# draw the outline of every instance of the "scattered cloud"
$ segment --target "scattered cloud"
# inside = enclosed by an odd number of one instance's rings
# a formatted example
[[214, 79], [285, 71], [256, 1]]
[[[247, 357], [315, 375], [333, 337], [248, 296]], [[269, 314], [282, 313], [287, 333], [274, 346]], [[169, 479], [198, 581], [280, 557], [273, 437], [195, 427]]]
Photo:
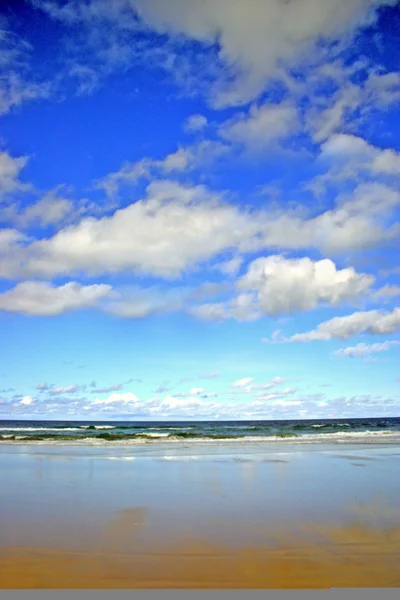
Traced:
[[78, 391], [80, 390], [80, 386], [76, 385], [68, 385], [70, 386], [65, 386], [51, 387], [51, 388], [47, 390], [50, 395], [60, 395], [79, 392]]
[[[91, 276], [106, 273], [130, 272], [145, 273], [166, 278], [178, 277], [183, 271], [205, 262], [225, 251], [253, 252], [267, 248], [296, 249], [316, 248], [323, 252], [331, 253], [371, 248], [382, 242], [394, 239], [399, 233], [397, 226], [388, 221], [391, 212], [400, 205], [400, 193], [382, 184], [375, 183], [361, 184], [349, 195], [339, 196], [335, 207], [312, 218], [295, 211], [244, 210], [228, 203], [202, 185], [186, 186], [173, 181], [154, 181], [148, 185], [145, 198], [102, 218], [85, 217], [77, 224], [60, 229], [53, 237], [29, 242], [21, 233], [14, 230], [0, 230], [0, 274], [4, 277], [49, 277], [84, 272]], [[224, 314], [224, 308], [201, 309], [203, 313]]]
[[102, 399], [96, 399], [91, 401], [83, 407], [85, 410], [89, 410], [93, 408], [98, 409], [100, 406], [104, 409], [108, 409], [115, 410], [124, 409], [128, 407], [136, 406], [140, 402], [137, 396], [131, 392], [127, 392], [123, 393], [115, 393], [111, 394], [108, 398]]
[[204, 389], [202, 388], [192, 388], [189, 393], [189, 395], [195, 396], [204, 393]]
[[395, 297], [400, 296], [400, 286], [396, 285], [390, 285], [386, 284], [386, 285], [379, 289], [375, 291], [372, 295], [373, 298], [382, 299], [387, 299]]
[[95, 386], [90, 386], [95, 389], [90, 389], [91, 393], [97, 394], [101, 394], [108, 393], [121, 390], [122, 386], [122, 384], [115, 384], [115, 385], [107, 387], [102, 388], [98, 388]]
[[268, 80], [279, 75], [284, 64], [288, 69], [304, 62], [312, 55], [318, 60], [317, 42], [324, 40], [331, 42], [356, 31], [360, 26], [371, 23], [375, 16], [376, 7], [393, 2], [372, 2], [368, 0], [343, 0], [333, 3], [328, 0], [304, 0], [294, 3], [283, 3], [278, 0], [270, 0], [251, 4], [239, 2], [232, 3], [227, 0], [219, 0], [188, 6], [182, 1], [169, 0], [161, 3], [157, 0], [135, 0], [135, 6], [144, 22], [158, 32], [174, 37], [183, 34], [204, 44], [215, 44], [218, 50], [218, 60], [227, 67], [227, 79], [215, 81], [211, 94], [211, 101], [216, 106], [236, 105], [245, 103], [259, 95]]
[[253, 378], [243, 378], [232, 383], [232, 387], [239, 388], [245, 387], [253, 381]]
[[209, 379], [216, 378], [220, 376], [220, 372], [212, 372], [210, 373], [205, 373], [200, 375], [199, 378], [202, 379]]
[[367, 333], [375, 335], [381, 335], [393, 333], [400, 328], [400, 308], [394, 308], [392, 312], [387, 312], [376, 310], [361, 312], [356, 312], [350, 315], [342, 317], [336, 317], [322, 323], [314, 330], [309, 331], [305, 333], [299, 333], [292, 336], [285, 341], [294, 342], [305, 342], [317, 340], [346, 339], [362, 333]]
[[17, 285], [12, 289], [0, 294], [0, 310], [17, 313], [29, 316], [55, 316], [70, 311], [94, 306], [99, 299], [109, 295], [111, 291], [111, 287], [103, 284], [84, 286], [76, 282], [71, 282], [58, 287], [46, 282], [27, 281]]
[[355, 346], [350, 346], [345, 348], [341, 348], [335, 351], [333, 354], [339, 356], [343, 356], [352, 358], [356, 357], [360, 357], [362, 358], [370, 356], [373, 353], [379, 352], [386, 351], [395, 346], [400, 345], [400, 341], [386, 341], [386, 342], [370, 344], [360, 343]]
[[33, 398], [30, 396], [24, 396], [19, 402], [18, 404], [22, 406], [29, 406], [33, 404], [34, 402]]
[[206, 127], [208, 122], [206, 117], [202, 115], [198, 114], [194, 114], [187, 118], [185, 122], [184, 127], [185, 131], [189, 133], [197, 132], [202, 130]]
[[223, 124], [219, 129], [219, 133], [222, 138], [230, 142], [242, 145], [250, 152], [262, 152], [272, 144], [297, 133], [299, 126], [298, 115], [295, 107], [287, 104], [266, 104], [259, 106], [252, 106], [248, 113], [242, 114]]
[[187, 149], [179, 148], [177, 151], [168, 155], [164, 159], [158, 160], [144, 158], [135, 163], [126, 163], [117, 171], [109, 174], [105, 177], [101, 179], [95, 184], [95, 188], [104, 190], [110, 196], [114, 196], [118, 191], [121, 186], [135, 184], [141, 178], [149, 179], [153, 173], [159, 172], [163, 174], [168, 174], [175, 171], [185, 171], [193, 157]]
[[244, 259], [240, 256], [236, 256], [228, 260], [220, 262], [215, 264], [214, 268], [220, 271], [224, 274], [230, 276], [236, 276], [239, 271], [243, 263]]
[[169, 391], [169, 388], [165, 386], [160, 386], [153, 390], [153, 393], [157, 394], [161, 394], [167, 391]]
[[50, 383], [50, 385], [45, 382], [41, 382], [43, 383], [38, 384], [36, 388], [37, 389], [40, 391], [46, 391], [50, 389], [51, 389], [52, 385]]
[[30, 189], [30, 185], [21, 181], [19, 175], [28, 162], [28, 156], [13, 157], [5, 151], [2, 152], [0, 152], [0, 200], [12, 193], [13, 193]]
[[370, 144], [360, 137], [349, 134], [335, 134], [328, 139], [321, 147], [321, 156], [344, 164], [349, 161], [353, 161], [353, 169], [356, 164], [361, 169], [366, 169], [371, 171], [375, 174], [400, 175], [400, 154], [392, 149], [384, 149], [378, 148]]

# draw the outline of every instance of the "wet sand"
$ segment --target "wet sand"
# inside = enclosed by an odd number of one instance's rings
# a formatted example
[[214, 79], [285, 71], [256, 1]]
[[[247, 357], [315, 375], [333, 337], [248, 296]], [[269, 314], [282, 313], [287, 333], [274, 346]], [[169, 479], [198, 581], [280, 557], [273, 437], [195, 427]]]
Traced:
[[316, 445], [290, 447], [287, 443], [278, 448], [249, 446], [202, 448], [185, 447], [105, 448], [38, 446], [1, 446], [0, 451], [0, 588], [109, 588], [318, 588], [341, 587], [400, 587], [400, 485], [399, 448], [394, 446]]

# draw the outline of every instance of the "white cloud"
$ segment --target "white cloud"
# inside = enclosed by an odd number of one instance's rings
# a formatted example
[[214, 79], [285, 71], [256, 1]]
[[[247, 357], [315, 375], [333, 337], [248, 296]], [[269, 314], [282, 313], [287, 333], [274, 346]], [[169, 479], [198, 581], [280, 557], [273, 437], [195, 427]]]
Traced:
[[255, 152], [264, 150], [273, 143], [283, 139], [297, 132], [298, 128], [298, 116], [295, 107], [287, 104], [263, 104], [265, 105], [251, 107], [249, 113], [243, 114], [236, 116], [232, 120], [225, 123], [219, 128], [219, 133], [223, 138], [232, 142], [242, 144], [251, 152]]
[[386, 342], [371, 344], [360, 343], [355, 346], [337, 349], [333, 354], [338, 356], [355, 357], [363, 357], [371, 355], [373, 353], [379, 352], [386, 351], [395, 346], [400, 345], [400, 341], [386, 341]]
[[33, 398], [30, 396], [24, 396], [20, 402], [19, 401], [19, 405], [25, 406], [29, 406], [33, 404], [34, 402]]
[[51, 385], [50, 387], [46, 382], [43, 382], [37, 385], [37, 389], [43, 391], [50, 389]]
[[363, 274], [357, 274], [353, 268], [349, 268], [338, 270], [333, 262], [328, 259], [317, 261], [313, 261], [308, 258], [292, 259], [287, 259], [281, 256], [271, 256], [266, 258], [259, 258], [251, 263], [247, 273], [238, 282], [238, 288], [257, 290], [260, 308], [263, 312], [272, 316], [288, 313], [310, 310], [317, 307], [319, 303], [327, 303], [333, 305], [356, 298], [367, 291], [374, 281], [374, 277]]
[[386, 285], [379, 289], [375, 291], [372, 295], [373, 298], [384, 298], [382, 299], [395, 297], [400, 295], [400, 286], [396, 285], [390, 285], [386, 284]]
[[362, 92], [360, 87], [348, 83], [339, 88], [332, 98], [328, 97], [326, 101], [327, 105], [323, 110], [319, 110], [316, 106], [312, 107], [307, 116], [307, 125], [315, 142], [320, 143], [327, 139], [330, 136], [345, 127], [347, 121], [355, 110], [362, 104]]
[[[202, 186], [190, 188], [168, 181], [157, 181], [147, 187], [147, 198], [115, 212], [111, 217], [95, 218], [85, 218], [77, 225], [60, 230], [54, 237], [33, 243], [26, 251], [30, 256], [25, 269], [46, 276], [83, 270], [90, 274], [136, 270], [166, 277], [177, 276], [185, 268], [206, 259], [226, 248], [245, 245], [258, 226], [249, 216], [242, 215], [237, 208], [222, 203], [218, 197], [211, 194]], [[20, 271], [20, 258], [14, 251], [15, 271]], [[14, 270], [7, 260], [6, 269]]]
[[251, 379], [244, 379], [234, 383], [231, 387], [240, 388], [230, 393], [235, 395], [239, 394], [240, 395], [244, 393], [249, 394], [257, 391], [260, 392], [257, 396], [260, 397], [266, 397], [270, 398], [293, 393], [297, 390], [294, 388], [287, 388], [284, 390], [276, 391], [271, 394], [267, 394], [267, 390], [274, 388], [283, 384], [288, 380], [280, 377], [276, 377], [265, 383], [260, 384], [252, 383], [255, 380]]
[[257, 394], [257, 397], [265, 401], [269, 401], [289, 395], [290, 395], [294, 394], [297, 390], [297, 388], [285, 388], [285, 389], [273, 392], [268, 393], [264, 392]]
[[232, 387], [239, 388], [245, 387], [253, 381], [253, 378], [243, 378], [232, 383]]
[[281, 400], [277, 400], [271, 403], [271, 404], [275, 406], [296, 406], [304, 404], [300, 401], [289, 401]]
[[204, 405], [198, 398], [190, 398], [180, 399], [173, 396], [167, 396], [159, 405], [158, 410], [168, 409], [166, 410], [173, 409], [181, 409], [197, 407]]
[[47, 192], [38, 202], [30, 204], [23, 210], [19, 212], [15, 212], [15, 216], [11, 216], [11, 220], [17, 225], [22, 228], [28, 227], [32, 224], [38, 223], [43, 226], [52, 225], [62, 222], [65, 218], [74, 212], [74, 202], [70, 199], [58, 196], [58, 189]]
[[105, 191], [109, 197], [114, 197], [122, 186], [133, 186], [141, 179], [146, 179], [150, 180], [157, 176], [163, 176], [175, 174], [180, 174], [196, 168], [207, 166], [230, 152], [230, 147], [219, 141], [209, 140], [202, 140], [187, 147], [179, 147], [176, 151], [169, 154], [163, 158], [158, 160], [146, 157], [134, 163], [126, 162], [118, 171], [111, 173], [100, 179], [95, 184], [95, 189], [101, 189]]
[[400, 154], [391, 149], [380, 149], [370, 144], [360, 137], [354, 135], [341, 133], [333, 135], [321, 146], [321, 155], [332, 160], [339, 161], [342, 165], [348, 163], [349, 160], [357, 164], [361, 168], [367, 169], [377, 174], [387, 174], [400, 175]]
[[35, 81], [31, 75], [32, 70], [30, 66], [30, 55], [32, 48], [31, 44], [19, 37], [16, 31], [9, 30], [11, 19], [9, 23], [3, 11], [1, 18], [0, 43], [0, 66], [1, 70], [0, 85], [0, 115], [8, 113], [11, 109], [20, 105], [25, 101], [42, 98], [46, 98], [50, 95], [51, 85], [49, 82], [43, 82]]
[[13, 157], [5, 151], [0, 152], [0, 198], [7, 194], [17, 191], [28, 189], [30, 186], [21, 182], [19, 176], [22, 170], [26, 165], [28, 161], [28, 156]]
[[[383, 241], [393, 239], [399, 232], [389, 219], [400, 204], [400, 192], [382, 184], [372, 183], [358, 185], [353, 193], [339, 196], [333, 208], [311, 217], [306, 215], [304, 207], [289, 211], [264, 209], [251, 211], [224, 202], [221, 195], [214, 194], [203, 186], [188, 187], [172, 181], [156, 181], [148, 185], [145, 198], [103, 218], [85, 217], [78, 224], [65, 227], [49, 238], [32, 242], [14, 230], [0, 230], [0, 276], [10, 278], [49, 277], [83, 272], [89, 275], [124, 272], [144, 273], [169, 278], [178, 276], [185, 270], [224, 252], [254, 252], [266, 248], [298, 249], [305, 248], [317, 248], [326, 254], [373, 247]], [[205, 306], [195, 311], [211, 318], [228, 318], [229, 310], [223, 305]]]
[[361, 333], [367, 333], [377, 335], [395, 333], [400, 327], [400, 308], [394, 308], [393, 312], [385, 312], [376, 310], [361, 312], [356, 312], [350, 315], [343, 317], [336, 317], [322, 323], [314, 330], [303, 333], [295, 334], [285, 341], [297, 342], [305, 342], [317, 340], [346, 339]]
[[109, 393], [114, 391], [118, 391], [122, 388], [122, 384], [115, 384], [115, 385], [104, 388], [96, 388], [95, 386], [91, 386], [95, 388], [91, 390], [92, 393], [97, 394]]
[[177, 311], [183, 308], [186, 300], [190, 292], [185, 288], [173, 288], [167, 289], [156, 286], [145, 288], [134, 286], [129, 287], [123, 287], [113, 293], [109, 300], [103, 302], [103, 309], [107, 312], [123, 318], [139, 319], [151, 315]]
[[185, 122], [184, 128], [186, 132], [196, 132], [202, 130], [207, 124], [207, 118], [204, 116], [200, 114], [194, 114], [187, 118]]
[[316, 51], [315, 43], [324, 38], [332, 41], [352, 32], [361, 25], [370, 22], [376, 8], [380, 5], [394, 2], [367, 0], [300, 0], [296, 2], [282, 2], [278, 0], [267, 0], [249, 3], [235, 0], [208, 0], [198, 3], [188, 3], [184, 0], [135, 0], [134, 5], [145, 22], [159, 32], [168, 33], [173, 36], [182, 33], [205, 44], [218, 43], [219, 60], [230, 67], [230, 79], [224, 84], [220, 81], [214, 89], [214, 101], [217, 106], [243, 103], [257, 96], [262, 90], [268, 78], [277, 74], [282, 64], [290, 66], [301, 64], [304, 59]]
[[370, 73], [364, 85], [367, 97], [371, 103], [376, 105], [379, 109], [387, 110], [390, 106], [399, 101], [400, 97], [400, 73], [396, 71], [394, 72], [386, 72], [376, 69]]
[[189, 393], [191, 395], [199, 395], [205, 392], [203, 388], [192, 388]]
[[176, 171], [184, 171], [188, 166], [193, 157], [188, 149], [180, 148], [178, 150], [168, 155], [164, 159], [158, 160], [144, 158], [137, 162], [133, 163], [126, 162], [118, 171], [109, 174], [105, 177], [97, 181], [96, 186], [97, 189], [104, 189], [108, 195], [113, 196], [122, 185], [134, 184], [141, 178], [150, 178], [153, 172], [170, 173]]
[[103, 284], [84, 286], [76, 282], [71, 282], [58, 287], [46, 282], [27, 281], [17, 285], [12, 289], [0, 294], [0, 310], [28, 315], [45, 316], [55, 316], [68, 311], [94, 306], [99, 299], [109, 295], [111, 291], [111, 287]]
[[19, 74], [10, 72], [7, 76], [2, 78], [0, 90], [0, 115], [8, 113], [13, 107], [19, 106], [28, 100], [47, 99], [51, 93], [51, 83], [47, 82], [38, 83], [24, 79]]
[[214, 268], [221, 271], [223, 274], [227, 275], [232, 276], [236, 275], [239, 271], [243, 262], [243, 258], [239, 256], [236, 256], [228, 260], [220, 262], [214, 265]]
[[312, 218], [288, 214], [277, 215], [264, 229], [265, 245], [297, 249], [311, 247], [317, 247], [325, 253], [337, 253], [352, 250], [370, 248], [375, 246], [385, 239], [393, 239], [398, 233], [398, 228], [387, 223], [392, 211], [400, 205], [400, 196], [399, 192], [379, 183], [364, 183], [358, 185], [352, 193], [337, 197], [334, 208], [327, 210]]
[[[48, 390], [48, 393], [52, 395], [59, 395], [67, 393], [74, 393], [78, 391], [79, 387], [76, 385], [71, 385], [67, 386], [63, 386], [53, 387]], [[44, 388], [39, 388], [42, 389], [46, 389]]]
[[269, 257], [255, 259], [250, 265], [246, 274], [236, 282], [239, 290], [251, 290], [251, 292], [243, 292], [227, 302], [202, 304], [189, 309], [190, 313], [200, 319], [220, 321], [231, 319], [242, 321], [250, 321], [258, 319], [264, 314], [275, 316], [311, 310], [322, 304], [336, 305], [353, 301], [369, 291], [375, 279], [372, 275], [359, 274], [351, 267], [339, 270], [333, 262], [328, 259], [313, 261], [307, 257], [298, 259], [287, 259], [281, 256], [274, 255]]
[[131, 392], [127, 392], [123, 393], [115, 393], [111, 394], [108, 398], [102, 399], [96, 399], [90, 402], [85, 408], [98, 407], [104, 407], [111, 406], [114, 408], [125, 408], [130, 406], [134, 406], [140, 403], [139, 399], [136, 395]]
[[226, 307], [224, 303], [209, 303], [196, 306], [191, 308], [188, 312], [194, 316], [202, 320], [215, 321], [221, 321], [225, 320], [229, 318], [229, 314], [227, 312]]

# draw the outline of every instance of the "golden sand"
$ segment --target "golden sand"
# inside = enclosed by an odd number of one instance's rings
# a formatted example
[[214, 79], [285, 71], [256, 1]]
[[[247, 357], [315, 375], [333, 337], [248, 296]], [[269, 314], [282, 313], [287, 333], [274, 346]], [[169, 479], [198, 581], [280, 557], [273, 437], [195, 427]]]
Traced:
[[[337, 527], [317, 525], [304, 525], [303, 529], [309, 538], [314, 536], [315, 542], [304, 544], [304, 537], [291, 536], [290, 531], [276, 533], [276, 544], [260, 548], [244, 547], [238, 550], [219, 545], [205, 544], [194, 540], [172, 544], [169, 549], [154, 547], [152, 551], [123, 553], [95, 550], [82, 552], [51, 549], [27, 548], [9, 548], [0, 550], [0, 588], [54, 588], [96, 589], [167, 588], [201, 588], [205, 589], [230, 588], [293, 588], [368, 587], [400, 587], [400, 527], [387, 530], [376, 530], [359, 525]], [[114, 542], [122, 523], [118, 522], [114, 534]]]

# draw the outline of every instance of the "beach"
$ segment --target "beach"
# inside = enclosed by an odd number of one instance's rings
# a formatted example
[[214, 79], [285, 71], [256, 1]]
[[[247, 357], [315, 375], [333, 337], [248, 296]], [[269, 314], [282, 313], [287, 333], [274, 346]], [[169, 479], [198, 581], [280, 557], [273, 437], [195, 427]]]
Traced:
[[0, 588], [91, 588], [95, 589], [140, 588], [318, 588], [341, 587], [400, 587], [400, 446], [391, 442], [302, 444], [283, 441], [277, 444], [258, 443], [170, 444], [91, 446], [80, 444], [0, 444], [1, 493]]

